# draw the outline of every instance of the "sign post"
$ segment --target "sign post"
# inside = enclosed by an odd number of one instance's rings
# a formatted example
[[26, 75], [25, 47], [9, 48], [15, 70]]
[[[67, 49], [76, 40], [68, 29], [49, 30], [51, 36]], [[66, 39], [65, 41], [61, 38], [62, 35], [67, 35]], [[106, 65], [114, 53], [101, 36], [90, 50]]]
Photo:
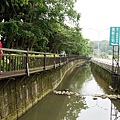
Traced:
[[117, 73], [118, 75], [119, 71], [119, 52], [120, 38], [120, 27], [110, 27], [110, 46], [113, 46], [113, 52], [112, 65], [112, 72]]
[[112, 85], [113, 89], [117, 89], [119, 79], [118, 75], [119, 77], [119, 52], [120, 38], [120, 27], [110, 27], [110, 46], [113, 46], [113, 50], [112, 65]]

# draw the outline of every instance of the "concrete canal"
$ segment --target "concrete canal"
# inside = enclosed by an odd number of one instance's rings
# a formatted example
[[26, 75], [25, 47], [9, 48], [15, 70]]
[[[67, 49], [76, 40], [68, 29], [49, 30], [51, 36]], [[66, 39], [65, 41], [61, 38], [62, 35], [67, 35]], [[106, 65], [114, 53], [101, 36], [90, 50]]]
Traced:
[[55, 91], [50, 93], [40, 101], [34, 107], [28, 111], [21, 117], [20, 116], [19, 120], [120, 120], [120, 107], [119, 103], [120, 101], [117, 99], [111, 99], [107, 97], [102, 97], [106, 95], [112, 95], [116, 93], [111, 92], [109, 88], [109, 85], [102, 79], [93, 71], [91, 73], [91, 69], [90, 66], [86, 66], [78, 67], [78, 65], [74, 71], [71, 68], [71, 70], [65, 77], [61, 84], [54, 90]]

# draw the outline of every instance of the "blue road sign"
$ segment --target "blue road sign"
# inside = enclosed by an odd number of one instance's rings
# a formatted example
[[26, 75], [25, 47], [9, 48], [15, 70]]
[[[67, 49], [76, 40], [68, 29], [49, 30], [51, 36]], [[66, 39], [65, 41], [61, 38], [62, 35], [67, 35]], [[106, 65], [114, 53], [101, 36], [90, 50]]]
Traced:
[[110, 46], [119, 45], [120, 45], [120, 27], [110, 27]]

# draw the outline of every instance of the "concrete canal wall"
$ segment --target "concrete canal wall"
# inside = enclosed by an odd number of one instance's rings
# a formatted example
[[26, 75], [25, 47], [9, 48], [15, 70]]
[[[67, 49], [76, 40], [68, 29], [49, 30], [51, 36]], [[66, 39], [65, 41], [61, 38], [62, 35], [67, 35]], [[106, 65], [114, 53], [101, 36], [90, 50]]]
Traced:
[[55, 69], [56, 68], [54, 68], [50, 70], [32, 74], [29, 76], [24, 76], [12, 78], [7, 79], [3, 80], [0, 81], [0, 120], [15, 120], [25, 113], [27, 111], [32, 107], [46, 95], [49, 93], [58, 86], [63, 79], [66, 74], [71, 68], [73, 69], [78, 65], [83, 65], [86, 61], [82, 59], [80, 60], [76, 60], [68, 63]]
[[105, 82], [108, 82], [110, 84], [112, 80], [112, 75], [109, 69], [105, 69], [111, 67], [103, 63], [99, 63], [99, 61], [93, 61], [92, 59], [91, 64], [91, 69], [95, 71], [99, 76], [105, 80], [107, 81]]
[[91, 59], [91, 66], [92, 70], [93, 70], [102, 78], [108, 83], [111, 88], [112, 86], [113, 91], [116, 91], [120, 93], [120, 88], [119, 83], [120, 85], [120, 79], [119, 75], [112, 72], [112, 61], [108, 60], [95, 59]]

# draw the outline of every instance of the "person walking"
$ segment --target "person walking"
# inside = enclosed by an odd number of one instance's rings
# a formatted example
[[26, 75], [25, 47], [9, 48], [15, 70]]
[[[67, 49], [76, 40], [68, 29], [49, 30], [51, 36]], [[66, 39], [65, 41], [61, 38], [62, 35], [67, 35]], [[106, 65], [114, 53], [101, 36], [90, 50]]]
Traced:
[[2, 44], [1, 40], [3, 36], [0, 35], [0, 48], [2, 48]]

